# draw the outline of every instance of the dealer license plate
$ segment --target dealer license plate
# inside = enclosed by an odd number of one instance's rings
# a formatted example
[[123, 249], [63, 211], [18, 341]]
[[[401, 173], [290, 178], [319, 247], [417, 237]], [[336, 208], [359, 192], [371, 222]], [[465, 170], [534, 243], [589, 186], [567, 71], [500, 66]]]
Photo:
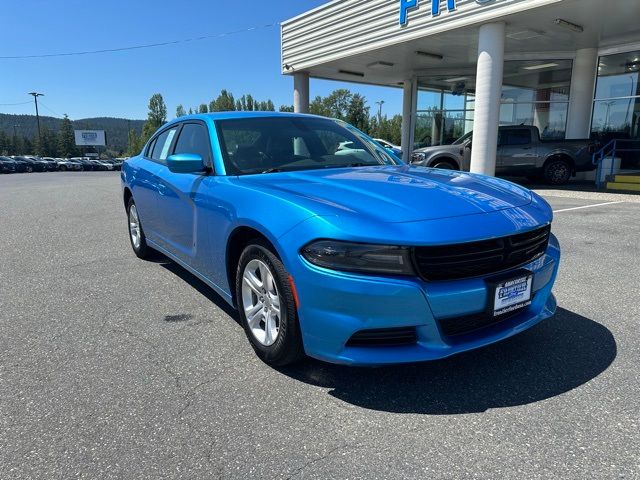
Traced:
[[533, 275], [527, 275], [500, 282], [496, 286], [494, 300], [494, 316], [506, 314], [527, 306], [531, 304], [531, 295], [532, 291]]

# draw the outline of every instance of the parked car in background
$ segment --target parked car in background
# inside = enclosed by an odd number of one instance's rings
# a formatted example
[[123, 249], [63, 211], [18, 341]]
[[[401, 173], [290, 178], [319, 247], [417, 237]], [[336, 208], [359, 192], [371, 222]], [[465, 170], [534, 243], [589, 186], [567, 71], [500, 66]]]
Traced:
[[[530, 178], [539, 178], [552, 185], [565, 185], [576, 172], [589, 171], [596, 169], [592, 162], [592, 156], [598, 145], [590, 139], [570, 140], [541, 140], [537, 126], [519, 126], [504, 126], [499, 128], [496, 174], [504, 176], [522, 176]], [[470, 167], [472, 140], [473, 135], [470, 131], [450, 145], [433, 146], [414, 151], [411, 163], [419, 166], [468, 171]]]
[[119, 162], [114, 159], [104, 159], [106, 160], [101, 160], [102, 163], [105, 163], [113, 166], [113, 170], [119, 171], [121, 170], [122, 162]]
[[392, 143], [385, 140], [384, 139], [374, 138], [375, 141], [379, 143], [385, 148], [390, 151], [395, 155], [400, 158], [402, 158], [402, 150], [400, 146], [392, 144]]
[[31, 167], [31, 171], [36, 172], [47, 172], [50, 168], [48, 163], [41, 160], [36, 160], [32, 157], [20, 156], [11, 157], [15, 160], [19, 160], [26, 163]]
[[112, 171], [114, 170], [114, 166], [112, 164], [99, 160], [88, 160], [96, 166], [96, 170], [103, 171]]
[[59, 171], [79, 171], [83, 170], [82, 163], [74, 160], [68, 159], [56, 159], [58, 165]]
[[273, 112], [227, 112], [179, 118], [157, 130], [140, 154], [126, 161], [121, 176], [131, 245], [136, 256], [144, 259], [157, 249], [205, 282], [236, 308], [249, 341], [260, 358], [273, 365], [290, 364], [306, 354], [322, 360], [345, 364], [376, 365], [435, 360], [477, 348], [517, 335], [554, 314], [556, 303], [552, 290], [560, 260], [560, 246], [551, 231], [552, 211], [548, 203], [535, 193], [502, 179], [405, 165], [369, 137], [335, 119]]
[[39, 159], [42, 161], [46, 162], [48, 165], [48, 170], [51, 171], [58, 171], [59, 169], [57, 159], [50, 157], [40, 157]]
[[30, 173], [34, 170], [30, 163], [28, 163], [25, 161], [21, 160], [16, 157], [4, 157], [14, 161], [15, 162], [16, 170], [17, 173]]
[[15, 173], [17, 172], [17, 168], [16, 163], [13, 159], [7, 157], [1, 156], [0, 157], [0, 173], [4, 174]]

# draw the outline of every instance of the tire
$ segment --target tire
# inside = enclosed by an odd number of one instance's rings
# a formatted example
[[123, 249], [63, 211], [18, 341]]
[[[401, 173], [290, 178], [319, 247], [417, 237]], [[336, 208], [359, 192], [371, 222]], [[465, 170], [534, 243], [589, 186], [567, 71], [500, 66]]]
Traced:
[[130, 197], [127, 207], [127, 214], [129, 237], [132, 248], [136, 256], [141, 259], [148, 259], [153, 256], [151, 248], [147, 246], [146, 238], [140, 220], [134, 200]]
[[[304, 355], [296, 305], [288, 275], [282, 263], [267, 244], [260, 240], [254, 240], [248, 245], [241, 254], [236, 272], [235, 287], [237, 303], [240, 319], [248, 339], [259, 358], [269, 365], [276, 366], [285, 366], [299, 361]], [[253, 312], [252, 322], [246, 317]], [[253, 280], [247, 280], [253, 276]]]
[[565, 159], [550, 159], [544, 166], [543, 175], [546, 182], [551, 185], [566, 185], [571, 177], [572, 171], [571, 165]]
[[65, 170], [66, 172], [67, 168], [65, 165], [61, 165], [59, 168], [59, 170], [64, 172]]
[[451, 161], [447, 160], [437, 160], [432, 164], [431, 168], [435, 168], [449, 170], [458, 170], [457, 166]]
[[31, 173], [33, 172], [33, 168], [31, 166], [27, 166], [29, 167], [26, 167], [26, 171], [27, 173]]

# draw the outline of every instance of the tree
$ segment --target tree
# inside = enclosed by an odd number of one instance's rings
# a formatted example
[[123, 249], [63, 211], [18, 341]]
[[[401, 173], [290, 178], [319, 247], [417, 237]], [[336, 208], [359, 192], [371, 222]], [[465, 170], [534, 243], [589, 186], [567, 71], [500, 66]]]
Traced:
[[66, 113], [63, 119], [58, 136], [58, 152], [60, 156], [67, 158], [75, 156], [77, 152], [74, 135], [73, 127], [71, 122]]
[[177, 106], [176, 111], [176, 117], [178, 118], [186, 115], [185, 109], [184, 108], [181, 104]]
[[201, 104], [198, 109], [198, 113], [201, 114], [208, 113], [209, 111], [209, 109], [207, 105], [205, 104]]
[[309, 106], [309, 111], [311, 114], [325, 116], [331, 116], [331, 112], [326, 105], [324, 100], [321, 96], [316, 96]]
[[281, 105], [279, 109], [280, 112], [286, 112], [293, 113], [294, 111], [294, 107], [291, 105]]
[[246, 106], [245, 110], [248, 111], [253, 111], [255, 110], [254, 105], [254, 100], [253, 98], [250, 94], [246, 96]]
[[146, 142], [147, 141], [143, 142], [142, 137], [138, 135], [134, 129], [131, 129], [128, 134], [128, 141], [127, 156], [133, 156], [138, 155], [141, 151], [143, 147]]
[[209, 109], [211, 112], [232, 111], [236, 111], [236, 103], [233, 94], [228, 91], [223, 89], [218, 97], [209, 104]]
[[359, 94], [353, 94], [351, 98], [347, 111], [346, 117], [346, 121], [357, 128], [364, 132], [369, 130], [370, 117], [369, 116], [370, 108], [366, 106], [366, 98]]
[[150, 97], [148, 117], [143, 127], [142, 138], [142, 143], [145, 143], [167, 120], [167, 107], [161, 94], [157, 93]]
[[194, 113], [193, 109], [190, 107], [189, 112], [188, 111], [189, 115], [193, 115]]
[[0, 155], [8, 155], [11, 145], [11, 141], [9, 137], [4, 131], [0, 131]]

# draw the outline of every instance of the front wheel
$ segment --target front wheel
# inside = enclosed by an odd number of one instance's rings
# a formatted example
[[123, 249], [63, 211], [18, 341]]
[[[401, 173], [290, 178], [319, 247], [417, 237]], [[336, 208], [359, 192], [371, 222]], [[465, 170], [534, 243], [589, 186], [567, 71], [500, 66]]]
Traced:
[[139, 214], [133, 198], [130, 198], [128, 204], [127, 211], [129, 236], [132, 248], [137, 257], [143, 259], [147, 259], [151, 257], [152, 253], [151, 249], [147, 246], [146, 238], [140, 220]]
[[442, 161], [436, 161], [432, 166], [432, 168], [442, 169], [449, 170], [458, 170], [458, 169], [452, 162], [444, 160], [440, 160]]
[[552, 159], [545, 165], [543, 173], [546, 182], [551, 185], [562, 185], [567, 184], [571, 176], [571, 167], [567, 161], [560, 159]]
[[236, 296], [239, 314], [247, 336], [257, 355], [268, 364], [275, 366], [282, 366], [294, 363], [304, 356], [296, 306], [289, 276], [282, 263], [266, 243], [257, 240], [245, 248], [239, 260], [236, 276]]

